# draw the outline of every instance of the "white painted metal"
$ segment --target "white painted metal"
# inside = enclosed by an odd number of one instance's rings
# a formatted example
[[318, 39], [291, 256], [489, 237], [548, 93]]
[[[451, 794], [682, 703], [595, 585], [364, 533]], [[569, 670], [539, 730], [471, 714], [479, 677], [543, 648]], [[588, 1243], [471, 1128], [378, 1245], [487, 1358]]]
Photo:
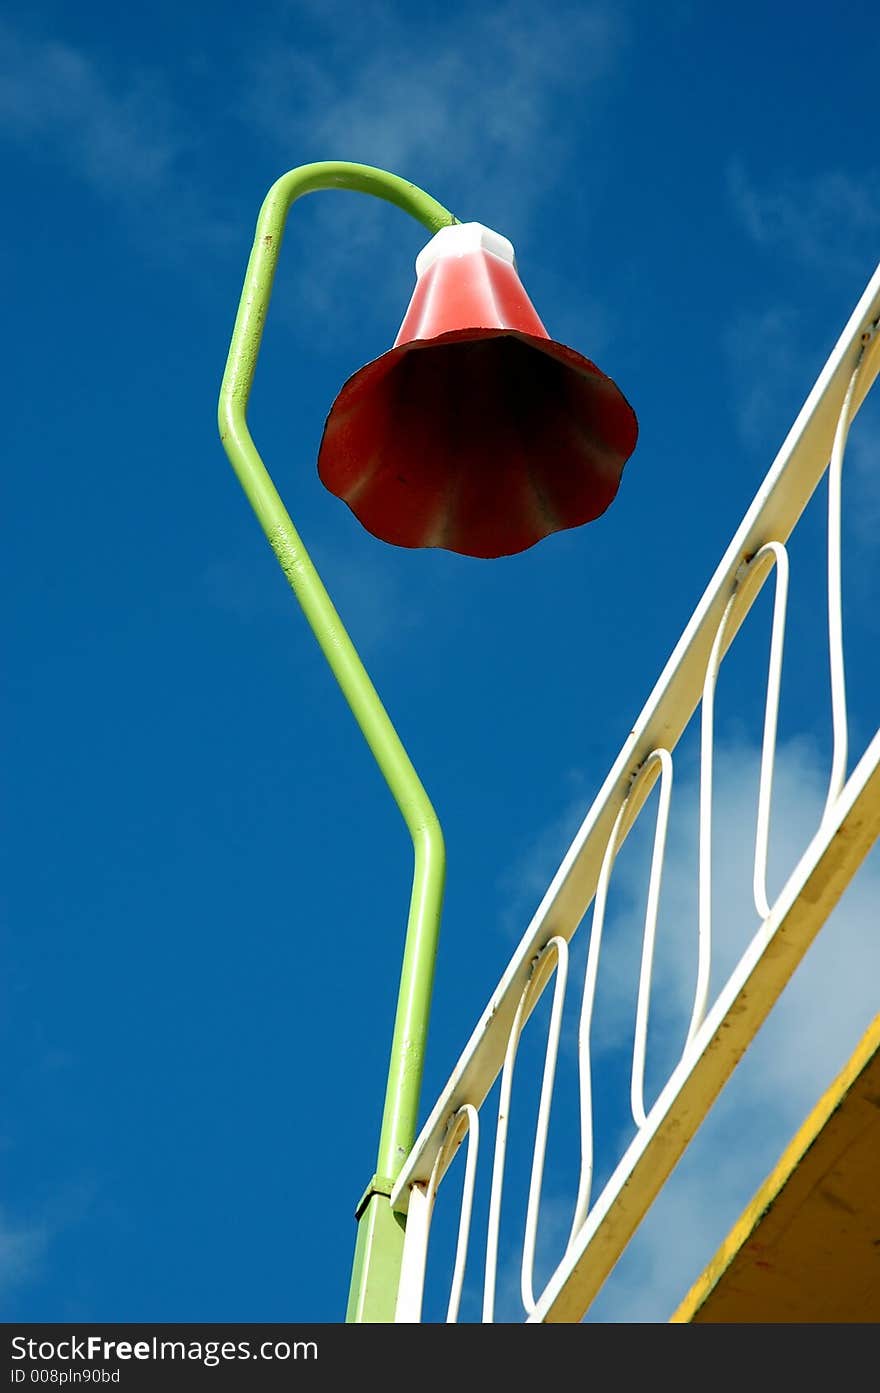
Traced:
[[673, 762], [669, 750], [654, 751], [642, 768], [649, 774], [655, 761], [660, 764], [661, 778], [660, 795], [650, 871], [636, 1016], [631, 1084], [631, 1111], [637, 1126], [645, 1124], [644, 1085], [648, 1023], [656, 928], [672, 788]]
[[828, 567], [828, 609], [833, 737], [833, 757], [826, 808], [826, 816], [841, 791], [845, 780], [848, 749], [848, 731], [842, 625], [841, 567], [841, 492], [843, 455], [852, 418], [853, 397], [863, 366], [861, 359], [854, 369], [839, 417], [829, 466]]
[[562, 1017], [568, 973], [568, 943], [557, 936], [550, 941], [546, 950], [555, 952], [557, 968], [542, 1083], [527, 1207], [521, 1274], [521, 1293], [525, 1311], [530, 1312], [535, 1308], [534, 1285], [534, 1264], [550, 1112], [562, 1024]]
[[573, 1322], [581, 1319], [690, 1140], [814, 938], [880, 832], [880, 735], [878, 731], [836, 802], [831, 815], [816, 834], [779, 897], [768, 920], [762, 924], [641, 1128], [622, 1158], [528, 1319], [535, 1322]]
[[435, 1163], [428, 1186], [416, 1186], [411, 1194], [407, 1222], [407, 1238], [399, 1284], [395, 1316], [395, 1323], [419, 1323], [421, 1312], [430, 1228], [441, 1164], [455, 1153], [464, 1135], [468, 1137], [467, 1153], [454, 1266], [447, 1315], [447, 1324], [457, 1321], [465, 1274], [479, 1145], [479, 1115], [476, 1108], [466, 1104], [453, 1118], [443, 1145]]
[[[457, 1321], [465, 1274], [479, 1147], [479, 1113], [472, 1105], [465, 1105], [459, 1112], [456, 1119], [467, 1123], [468, 1144], [465, 1173], [452, 1283], [447, 1314], [447, 1324]], [[437, 1165], [433, 1178], [432, 1199], [435, 1195], [439, 1170]], [[458, 1139], [454, 1133], [450, 1140], [450, 1147], [458, 1146]]]
[[420, 1323], [421, 1315], [431, 1217], [436, 1186], [432, 1188], [415, 1184], [410, 1190], [406, 1234], [395, 1312], [395, 1323]]
[[545, 1054], [545, 1066], [536, 1132], [536, 1142], [529, 1196], [521, 1278], [523, 1298], [527, 1310], [535, 1306], [531, 1288], [534, 1253], [534, 1235], [536, 1231], [550, 1101], [555, 1073], [561, 1024], [561, 1013], [567, 981], [568, 946], [565, 940], [553, 937], [532, 963], [529, 977], [521, 995], [507, 1043], [501, 1081], [490, 1198], [484, 1282], [483, 1321], [488, 1324], [494, 1319], [500, 1222], [511, 1098], [516, 1059], [523, 1026], [548, 980], [551, 957], [556, 959], [556, 986]]
[[587, 1216], [592, 1188], [593, 1168], [593, 1132], [591, 1034], [609, 884], [618, 849], [644, 803], [659, 770], [662, 778], [643, 943], [642, 972], [640, 981], [631, 1093], [634, 1117], [644, 1113], [642, 1095], [644, 1055], [657, 910], [671, 791], [672, 759], [668, 751], [657, 750], [650, 754], [634, 777], [629, 791], [621, 806], [606, 848], [595, 897], [578, 1032], [578, 1046], [581, 1148], [581, 1164], [570, 1237], [571, 1242]]
[[[767, 892], [767, 871], [771, 805], [787, 601], [789, 569], [786, 549], [779, 542], [770, 542], [759, 550], [748, 569], [752, 570], [771, 557], [775, 559], [777, 584], [773, 615], [758, 800], [753, 885], [754, 902], [759, 915], [766, 920], [771, 910]], [[747, 575], [742, 578], [740, 590], [747, 579]]]
[[[493, 1320], [500, 1218], [511, 1088], [520, 1033], [557, 964], [526, 1219], [521, 1286], [525, 1316], [530, 1321], [580, 1320], [880, 829], [880, 731], [848, 778], [840, 584], [840, 476], [849, 427], [879, 369], [880, 273], [879, 265], [570, 848], [412, 1151], [391, 1197], [398, 1210], [410, 1207], [398, 1319], [419, 1319], [430, 1219], [437, 1188], [465, 1130], [475, 1137], [475, 1114], [501, 1072], [486, 1255], [483, 1320]], [[829, 475], [828, 578], [833, 750], [828, 799], [820, 828], [773, 905], [767, 892], [767, 862], [788, 579], [787, 539], [827, 468]], [[715, 684], [725, 654], [772, 569], [776, 576], [757, 811], [753, 884], [755, 903], [763, 923], [713, 1005], [708, 1002], [712, 947], [711, 921], [713, 712]], [[659, 775], [660, 789], [643, 938], [631, 1082], [631, 1103], [637, 1134], [592, 1208], [593, 1133], [590, 1038], [605, 909], [614, 860]], [[655, 936], [672, 782], [672, 750], [702, 698], [697, 982], [691, 1021], [681, 1060], [648, 1113], [644, 1101], [645, 1057]], [[578, 1051], [581, 1119], [581, 1166], [570, 1237], [564, 1257], [543, 1292], [534, 1297], [534, 1261], [545, 1153], [570, 940], [595, 899], [581, 1008]], [[460, 1228], [455, 1270], [463, 1272], [467, 1242]], [[458, 1124], [463, 1109], [469, 1119], [467, 1130]]]
[[777, 584], [773, 617], [757, 814], [753, 890], [758, 913], [765, 917], [771, 912], [766, 895], [766, 869], [769, 839], [769, 822], [775, 754], [788, 583], [788, 560], [784, 545], [772, 540], [763, 546], [740, 569], [713, 643], [703, 687], [701, 714], [700, 826], [699, 847], [698, 974], [694, 1009], [688, 1033], [688, 1042], [693, 1038], [703, 1021], [707, 1007], [711, 966], [712, 924], [712, 815], [714, 740], [714, 699], [718, 675], [732, 617], [739, 609], [752, 603], [762, 582], [762, 572], [771, 558], [776, 562]]

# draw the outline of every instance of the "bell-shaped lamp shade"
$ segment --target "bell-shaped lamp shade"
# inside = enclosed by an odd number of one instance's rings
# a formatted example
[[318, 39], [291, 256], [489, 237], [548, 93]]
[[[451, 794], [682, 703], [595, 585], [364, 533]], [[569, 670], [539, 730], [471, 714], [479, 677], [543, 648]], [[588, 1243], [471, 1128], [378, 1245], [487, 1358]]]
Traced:
[[469, 556], [488, 558], [519, 553], [553, 532], [581, 525], [603, 514], [617, 493], [624, 464], [635, 448], [639, 428], [633, 410], [613, 381], [579, 353], [550, 339], [520, 281], [510, 241], [478, 223], [447, 226], [431, 240], [416, 259], [417, 285], [393, 348], [352, 375], [340, 390], [326, 421], [318, 459], [319, 477], [330, 491], [345, 501], [369, 533], [403, 547], [438, 547]]

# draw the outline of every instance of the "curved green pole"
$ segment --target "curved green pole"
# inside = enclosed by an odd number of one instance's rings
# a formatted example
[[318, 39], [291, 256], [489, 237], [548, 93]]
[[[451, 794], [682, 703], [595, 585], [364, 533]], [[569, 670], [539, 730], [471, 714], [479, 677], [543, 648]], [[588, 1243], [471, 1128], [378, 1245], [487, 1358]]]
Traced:
[[417, 186], [377, 168], [342, 162], [319, 162], [298, 167], [279, 178], [269, 191], [260, 212], [220, 393], [218, 417], [221, 440], [243, 488], [405, 819], [414, 846], [414, 872], [376, 1171], [358, 1207], [358, 1238], [348, 1312], [349, 1320], [392, 1320], [402, 1244], [402, 1222], [391, 1213], [388, 1195], [414, 1140], [445, 879], [445, 848], [439, 820], [407, 754], [258, 453], [247, 426], [246, 413], [284, 229], [291, 204], [305, 193], [336, 188], [372, 194], [398, 206], [434, 233], [457, 219]]

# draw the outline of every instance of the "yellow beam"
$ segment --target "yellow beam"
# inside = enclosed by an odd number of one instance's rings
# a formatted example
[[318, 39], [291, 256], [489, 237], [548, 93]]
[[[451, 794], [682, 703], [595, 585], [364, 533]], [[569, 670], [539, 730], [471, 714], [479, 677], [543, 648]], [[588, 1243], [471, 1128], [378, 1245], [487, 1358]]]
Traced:
[[718, 1252], [670, 1320], [674, 1323], [880, 1323], [880, 1015], [876, 1016], [850, 1060], [807, 1119]]

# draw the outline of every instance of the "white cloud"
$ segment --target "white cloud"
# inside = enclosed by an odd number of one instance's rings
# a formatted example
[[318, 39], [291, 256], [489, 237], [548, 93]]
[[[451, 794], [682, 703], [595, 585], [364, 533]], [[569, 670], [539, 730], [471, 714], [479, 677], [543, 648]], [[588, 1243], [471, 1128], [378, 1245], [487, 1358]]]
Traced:
[[[587, 1314], [587, 1322], [666, 1322], [711, 1258], [810, 1110], [843, 1066], [879, 1007], [880, 949], [876, 907], [880, 899], [880, 862], [875, 848], [822, 929]], [[679, 1058], [691, 1012], [696, 964], [698, 784], [687, 770], [676, 777], [660, 909], [649, 1037], [647, 1106], [653, 1101]], [[621, 858], [612, 881], [598, 990], [593, 1065], [603, 1095], [617, 1088], [623, 1106], [628, 1096], [632, 1035], [654, 804], [649, 802], [633, 835], [633, 855]], [[726, 981], [759, 925], [751, 888], [760, 751], [743, 742], [718, 749], [715, 776], [712, 1002]], [[584, 951], [575, 954], [568, 992], [569, 1024], [557, 1081], [538, 1249], [540, 1282], [547, 1280], [564, 1249], [576, 1190], [576, 1102], [573, 1088], [574, 1024], [579, 1007]], [[822, 811], [829, 772], [812, 740], [798, 736], [778, 746], [770, 834], [769, 898], [772, 904], [811, 839]], [[523, 1213], [508, 1203], [506, 1259], [499, 1272], [498, 1319], [520, 1321], [518, 1263], [510, 1246], [522, 1231]], [[633, 1133], [611, 1137], [596, 1130], [597, 1174], [607, 1175]], [[519, 1089], [536, 1088], [545, 1026], [539, 1026], [524, 1063]], [[507, 1189], [521, 1192], [529, 1159], [519, 1150], [510, 1153]], [[482, 1231], [473, 1230], [468, 1286], [481, 1279]], [[489, 1108], [483, 1166], [490, 1166], [493, 1111]], [[517, 1107], [513, 1118], [530, 1146], [532, 1135]], [[590, 914], [579, 932], [584, 949]], [[451, 1222], [440, 1206], [436, 1223]], [[534, 879], [526, 866], [530, 897]]]
[[163, 80], [149, 71], [117, 62], [110, 71], [94, 55], [60, 39], [38, 37], [0, 22], [0, 137], [23, 148], [33, 160], [54, 160], [117, 210], [136, 216], [139, 234], [172, 258], [195, 239], [202, 248], [231, 244], [232, 228], [208, 206], [185, 173], [185, 164], [196, 146], [191, 123], [172, 98]]
[[538, 831], [513, 864], [504, 869], [498, 877], [497, 886], [501, 899], [500, 923], [505, 936], [516, 944], [541, 901], [565, 851], [570, 844], [583, 819], [588, 792], [583, 772], [573, 768], [565, 773], [564, 805], [562, 811], [551, 823]]
[[387, 554], [383, 544], [364, 538], [358, 545], [352, 544], [345, 550], [329, 546], [322, 540], [317, 540], [311, 552], [329, 593], [356, 646], [367, 656], [392, 638], [398, 640], [419, 626], [420, 612], [411, 592], [403, 592], [393, 554]]
[[121, 189], [156, 189], [164, 184], [181, 147], [174, 130], [174, 115], [166, 96], [146, 74], [133, 74], [125, 84], [112, 84], [89, 55], [63, 41], [32, 38], [0, 25], [0, 126], [10, 138], [30, 145], [35, 141], [60, 149], [83, 178], [102, 193], [114, 193]]
[[[474, 7], [468, 14], [423, 16], [415, 29], [406, 11], [371, 5], [339, 15], [335, 6], [297, 6], [298, 18], [313, 10], [320, 37], [308, 45], [275, 41], [252, 59], [248, 98], [240, 113], [297, 163], [340, 158], [376, 165], [417, 181], [464, 219], [475, 219], [509, 229], [519, 244], [544, 188], [568, 177], [572, 122], [558, 122], [559, 102], [577, 105], [579, 126], [600, 82], [624, 45], [625, 27], [620, 9], [604, 3], [537, 8], [520, 0], [502, 6]], [[378, 244], [381, 222], [373, 200], [316, 201], [307, 214], [322, 256], [321, 270], [304, 289], [313, 315], [332, 306], [338, 328], [340, 308], [339, 281], [362, 278], [367, 248]], [[388, 283], [385, 290], [397, 316], [395, 331], [402, 315], [399, 284]]]
[[28, 1226], [14, 1223], [0, 1211], [0, 1294], [7, 1295], [16, 1291], [36, 1275], [48, 1244], [48, 1231], [39, 1225]]
[[[722, 341], [737, 396], [736, 423], [744, 443], [760, 451], [769, 459], [781, 445], [794, 418], [805, 400], [810, 383], [810, 366], [800, 330], [800, 315], [790, 307], [776, 306], [757, 312], [740, 312], [726, 325]], [[814, 376], [821, 364], [813, 364]]]
[[[310, 547], [311, 558], [355, 646], [366, 655], [375, 651], [392, 637], [399, 638], [417, 627], [420, 616], [410, 597], [403, 594], [391, 560], [379, 545], [364, 544], [370, 551], [332, 548], [319, 540]], [[262, 620], [277, 621], [300, 616], [299, 603], [270, 552], [255, 566], [254, 559], [230, 556], [212, 561], [198, 577], [198, 592], [213, 606], [247, 624]]]
[[867, 169], [856, 175], [842, 169], [825, 171], [807, 176], [786, 175], [776, 179], [772, 188], [758, 189], [739, 160], [733, 160], [728, 167], [728, 189], [734, 207], [746, 232], [758, 246], [780, 249], [810, 268], [834, 263], [862, 273], [865, 264], [858, 254], [859, 241], [876, 242], [880, 229], [880, 171]]
[[[590, 1321], [666, 1321], [709, 1260], [802, 1121], [842, 1067], [877, 1010], [880, 952], [876, 907], [880, 897], [880, 860], [870, 857], [813, 944], [675, 1172], [671, 1176], [587, 1317]], [[751, 936], [757, 919], [750, 899], [758, 752], [728, 749], [720, 758], [714, 844], [717, 849], [714, 903], [720, 961], [713, 982], [713, 998]], [[778, 750], [771, 836], [771, 904], [812, 834], [823, 803], [827, 772], [807, 741], [796, 741]], [[660, 924], [694, 924], [695, 850], [687, 835], [670, 841]], [[670, 1046], [673, 1023], [685, 1020], [691, 1004], [692, 972], [684, 967], [688, 959], [672, 953], [661, 967], [655, 991], [659, 1043]]]
[[620, 17], [606, 4], [561, 5], [548, 12], [515, 0], [502, 7], [477, 7], [469, 14], [423, 21], [415, 31], [406, 14], [365, 8], [358, 17], [346, 9], [346, 23], [330, 29], [325, 45], [272, 44], [256, 61], [248, 114], [287, 150], [305, 150], [308, 158], [348, 158], [382, 166], [411, 178], [428, 171], [436, 183], [454, 175], [456, 191], [529, 205], [535, 189], [508, 189], [513, 158], [519, 166], [537, 164], [538, 180], [553, 178], [553, 161], [568, 140], [555, 117], [560, 96], [583, 96], [619, 51], [622, 34]]

